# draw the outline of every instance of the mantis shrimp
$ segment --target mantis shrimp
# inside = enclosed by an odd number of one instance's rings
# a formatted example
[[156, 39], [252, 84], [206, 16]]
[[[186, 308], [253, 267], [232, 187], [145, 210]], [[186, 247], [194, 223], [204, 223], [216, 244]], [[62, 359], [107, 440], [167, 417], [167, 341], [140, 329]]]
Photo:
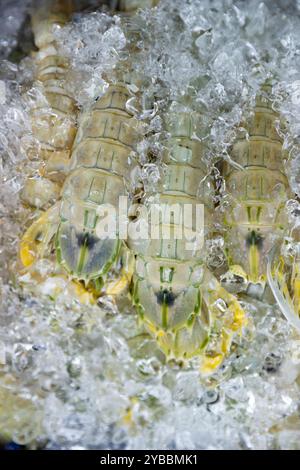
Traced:
[[[62, 178], [67, 169], [70, 150], [76, 133], [76, 103], [66, 88], [66, 76], [69, 66], [67, 59], [58, 53], [58, 47], [54, 35], [53, 28], [62, 26], [67, 22], [72, 11], [72, 2], [62, 2], [56, 1], [51, 7], [50, 12], [45, 6], [37, 8], [32, 15], [32, 26], [36, 44], [38, 51], [35, 55], [35, 61], [37, 70], [36, 79], [41, 86], [44, 98], [38, 98], [32, 113], [32, 131], [34, 136], [39, 143], [39, 158], [45, 163], [40, 167], [38, 177], [32, 177], [28, 179], [21, 195], [24, 202], [32, 206], [43, 209], [50, 202], [55, 201], [58, 197]], [[25, 266], [30, 260], [30, 254], [23, 251], [22, 255]]]
[[[154, 336], [167, 357], [183, 361], [198, 354], [201, 358], [201, 369], [203, 373], [210, 373], [222, 363], [225, 355], [229, 352], [232, 339], [246, 323], [245, 314], [234, 296], [221, 287], [217, 280], [204, 265], [205, 251], [197, 236], [199, 228], [188, 218], [184, 218], [184, 211], [189, 206], [195, 211], [197, 205], [204, 207], [204, 216], [205, 226], [200, 227], [207, 235], [212, 229], [213, 196], [209, 185], [201, 184], [209, 171], [203, 161], [203, 144], [192, 138], [201, 122], [197, 114], [181, 110], [176, 112], [171, 112], [166, 116], [165, 125], [170, 134], [163, 160], [166, 168], [158, 193], [158, 201], [162, 206], [157, 222], [152, 222], [160, 231], [160, 237], [156, 239], [149, 238], [135, 250], [137, 254], [135, 271], [133, 281], [133, 300], [141, 317], [147, 328]], [[185, 236], [164, 237], [163, 232], [167, 229], [166, 234], [179, 232], [183, 225]], [[191, 247], [186, 244], [188, 240], [194, 240]], [[136, 243], [132, 242], [130, 246], [134, 251]]]
[[[46, 172], [47, 177], [54, 175], [61, 181], [61, 198], [45, 212], [26, 231], [21, 242], [20, 257], [23, 265], [35, 281], [41, 278], [36, 261], [51, 254], [51, 250], [55, 251], [59, 265], [75, 282], [70, 283], [58, 267], [58, 273], [51, 273], [51, 279], [42, 284], [44, 291], [53, 297], [67, 287], [76, 290], [82, 301], [93, 302], [95, 296], [83, 288], [82, 282], [90, 287], [99, 295], [105, 277], [115, 264], [121, 260], [124, 267], [129, 257], [123, 256], [124, 245], [118, 237], [102, 239], [97, 237], [97, 231], [101, 223], [99, 216], [99, 206], [117, 206], [119, 197], [126, 194], [126, 186], [130, 178], [129, 157], [133, 151], [136, 138], [134, 119], [127, 109], [126, 104], [130, 97], [129, 89], [124, 81], [120, 80], [110, 84], [105, 94], [89, 109], [80, 116], [80, 124], [74, 141], [73, 125], [69, 129], [68, 138], [62, 142], [62, 149], [57, 147], [48, 149], [48, 142], [53, 140], [52, 128], [46, 136], [36, 133], [37, 138], [42, 142], [42, 150], [45, 141], [47, 157], [46, 168], [52, 168]], [[65, 102], [60, 100], [62, 95], [68, 106], [70, 100], [59, 87], [61, 75], [54, 79], [51, 92], [58, 90], [52, 101], [59, 102], [61, 107], [65, 110]], [[46, 50], [53, 47], [53, 36], [44, 34], [40, 40], [39, 32], [44, 30], [38, 22], [37, 33], [37, 45]], [[23, 191], [36, 201], [36, 185]], [[50, 14], [50, 25], [56, 22], [62, 23], [62, 17]], [[106, 293], [113, 294], [116, 288], [115, 284], [110, 288], [106, 288]], [[61, 59], [51, 55], [51, 60], [56, 64], [61, 63]], [[54, 74], [60, 74], [60, 67], [53, 64]], [[126, 272], [124, 278], [117, 283], [119, 287], [126, 282]], [[38, 76], [46, 74], [44, 66]], [[59, 134], [55, 120], [54, 131]], [[37, 21], [34, 16], [33, 25]]]
[[299, 263], [296, 256], [293, 260], [291, 272], [288, 277], [284, 264], [283, 258], [278, 259], [278, 244], [283, 243], [288, 223], [287, 212], [285, 208], [287, 201], [293, 197], [285, 171], [284, 164], [287, 157], [284, 152], [282, 139], [276, 128], [276, 124], [279, 120], [279, 115], [272, 109], [271, 93], [272, 85], [266, 82], [257, 98], [252, 122], [242, 124], [243, 128], [232, 148], [232, 157], [237, 166], [233, 166], [227, 163], [223, 164], [223, 175], [226, 183], [227, 191], [231, 201], [230, 209], [226, 211], [223, 223], [226, 230], [226, 251], [229, 267], [229, 271], [223, 275], [223, 284], [226, 288], [235, 292], [243, 292], [263, 299], [267, 294], [267, 287], [270, 287], [279, 306], [286, 317], [298, 330], [300, 329], [299, 310], [299, 294], [300, 290], [299, 269]]

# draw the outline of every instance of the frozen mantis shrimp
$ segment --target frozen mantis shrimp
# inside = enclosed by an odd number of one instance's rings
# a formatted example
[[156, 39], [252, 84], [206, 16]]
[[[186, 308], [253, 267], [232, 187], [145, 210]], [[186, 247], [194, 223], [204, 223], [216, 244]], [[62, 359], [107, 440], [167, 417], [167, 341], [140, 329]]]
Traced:
[[[42, 95], [37, 98], [32, 114], [32, 132], [39, 144], [39, 159], [44, 162], [39, 169], [39, 174], [28, 179], [22, 193], [23, 201], [37, 208], [44, 208], [49, 203], [55, 201], [58, 197], [62, 178], [66, 171], [68, 164], [70, 150], [76, 133], [76, 103], [66, 88], [66, 76], [69, 66], [67, 59], [58, 53], [58, 49], [54, 35], [53, 28], [62, 26], [67, 22], [72, 11], [72, 2], [57, 2], [51, 5], [50, 12], [45, 6], [36, 8], [32, 15], [32, 25], [35, 41], [38, 51], [35, 55], [36, 71], [36, 82], [40, 84]], [[29, 261], [26, 257], [31, 255], [23, 250], [22, 255], [25, 266]]]
[[[170, 134], [163, 159], [166, 170], [162, 178], [156, 201], [159, 205], [157, 218], [152, 219], [152, 228], [158, 229], [159, 235], [156, 239], [150, 237], [142, 243], [131, 242], [131, 247], [137, 254], [133, 285], [133, 300], [140, 316], [147, 328], [154, 336], [167, 357], [183, 361], [198, 354], [201, 359], [201, 369], [203, 373], [211, 372], [222, 363], [225, 355], [229, 352], [232, 339], [236, 333], [239, 333], [246, 322], [244, 312], [234, 296], [225, 291], [206, 267], [204, 261], [205, 255], [197, 227], [190, 217], [184, 217], [184, 212], [188, 207], [195, 213], [197, 205], [203, 207], [205, 225], [200, 228], [207, 234], [211, 229], [213, 206], [212, 188], [205, 184], [201, 185], [207, 176], [208, 170], [202, 159], [203, 144], [192, 137], [200, 124], [199, 115], [187, 111], [169, 112], [165, 119], [165, 125]], [[149, 197], [145, 204], [149, 209], [151, 204]]]
[[[43, 82], [45, 94], [54, 116], [45, 115], [47, 125], [40, 129], [33, 115], [33, 133], [41, 145], [41, 156], [45, 161], [42, 171], [44, 177], [32, 178], [26, 184], [22, 195], [24, 200], [34, 206], [43, 209], [51, 202], [58, 201], [28, 228], [21, 242], [20, 258], [27, 272], [31, 271], [34, 282], [42, 279], [36, 261], [45, 258], [54, 248], [60, 264], [72, 279], [87, 282], [95, 280], [98, 291], [102, 277], [111, 267], [118, 257], [121, 245], [118, 239], [113, 242], [103, 240], [104, 246], [100, 246], [96, 236], [98, 216], [95, 211], [99, 204], [115, 204], [118, 197], [125, 192], [124, 181], [129, 178], [128, 159], [133, 147], [134, 139], [134, 126], [126, 124], [131, 118], [126, 109], [126, 102], [130, 98], [125, 83], [111, 84], [106, 94], [80, 117], [81, 122], [74, 142], [76, 132], [75, 123], [76, 109], [74, 101], [67, 93], [62, 84], [67, 65], [66, 60], [56, 54], [55, 42], [52, 31], [53, 25], [62, 25], [66, 20], [66, 3], [62, 2], [50, 7], [50, 11], [43, 8], [33, 15], [33, 27], [36, 43], [39, 48], [37, 60], [38, 64], [38, 80]], [[58, 268], [58, 276], [52, 273], [47, 282], [41, 284], [44, 291], [53, 296], [67, 287], [83, 294], [82, 298], [88, 301], [92, 298], [82, 287], [80, 283], [70, 283]], [[68, 5], [67, 11], [72, 12], [72, 5]], [[79, 198], [75, 203], [74, 194]], [[101, 253], [102, 259], [98, 258]]]
[[270, 287], [283, 313], [296, 328], [300, 329], [299, 312], [299, 263], [296, 256], [292, 261], [289, 277], [285, 272], [284, 261], [282, 257], [278, 257], [279, 245], [284, 242], [284, 237], [288, 235], [288, 220], [286, 208], [287, 201], [293, 197], [285, 171], [285, 161], [287, 157], [283, 148], [283, 143], [276, 126], [279, 121], [279, 115], [272, 109], [271, 92], [272, 84], [265, 84], [256, 100], [253, 119], [250, 123], [242, 123], [243, 129], [233, 146], [232, 157], [238, 167], [225, 163], [223, 167], [223, 175], [225, 179], [227, 191], [231, 199], [231, 207], [226, 212], [224, 223], [226, 230], [226, 245], [229, 270], [223, 277], [224, 286], [236, 292], [243, 292], [261, 298], [267, 295], [267, 287]]

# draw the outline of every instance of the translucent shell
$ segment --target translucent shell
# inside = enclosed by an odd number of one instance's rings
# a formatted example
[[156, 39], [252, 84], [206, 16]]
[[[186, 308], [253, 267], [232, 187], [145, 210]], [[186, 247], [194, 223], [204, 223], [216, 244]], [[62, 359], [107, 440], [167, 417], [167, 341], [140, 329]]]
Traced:
[[71, 172], [64, 183], [60, 216], [61, 221], [56, 239], [56, 245], [58, 261], [74, 278], [81, 279], [86, 281], [100, 277], [106, 274], [118, 257], [121, 245], [117, 233], [107, 233], [107, 237], [98, 237], [104, 220], [99, 215], [99, 208], [118, 209], [119, 197], [126, 194], [126, 182], [129, 178], [129, 170], [128, 161], [135, 142], [135, 133], [132, 116], [126, 111], [126, 103], [130, 95], [124, 85], [111, 85], [103, 97], [97, 101], [91, 110], [82, 116], [79, 128], [74, 145], [70, 164]]
[[252, 122], [242, 124], [247, 129], [248, 138], [243, 131], [233, 146], [232, 153], [232, 158], [242, 169], [235, 168], [226, 163], [223, 168], [223, 174], [225, 178], [227, 190], [232, 199], [231, 209], [226, 213], [226, 237], [229, 265], [239, 266], [246, 276], [245, 281], [249, 283], [265, 285], [266, 279], [266, 264], [267, 254], [277, 240], [281, 238], [285, 232], [287, 224], [284, 208], [285, 203], [290, 195], [289, 185], [284, 170], [284, 153], [282, 149], [282, 142], [275, 125], [278, 115], [273, 111], [271, 103], [267, 98], [258, 97]]
[[[202, 357], [204, 374], [209, 374], [220, 365], [228, 352], [235, 332], [240, 331], [246, 322], [244, 314], [237, 301], [221, 287], [204, 265], [205, 252], [203, 244], [199, 243], [189, 246], [188, 242], [192, 234], [198, 235], [201, 229], [206, 236], [211, 230], [212, 196], [211, 188], [200, 185], [208, 173], [202, 158], [204, 146], [193, 138], [196, 124], [193, 115], [184, 112], [167, 116], [165, 125], [172, 135], [166, 144], [169, 150], [164, 157], [166, 168], [157, 199], [166, 206], [166, 210], [161, 210], [160, 217], [156, 223], [161, 232], [169, 230], [170, 237], [149, 238], [143, 245], [135, 244], [133, 240], [129, 240], [130, 246], [137, 254], [136, 267], [134, 277], [133, 299], [141, 319], [150, 333], [154, 336], [159, 346], [169, 359], [184, 360], [196, 355]], [[200, 227], [189, 219], [184, 219], [183, 212], [187, 206], [203, 206], [204, 217]], [[217, 326], [215, 301], [223, 299], [224, 307], [224, 322]], [[218, 332], [218, 339], [213, 347], [210, 341], [215, 328]], [[225, 321], [226, 316], [235, 319], [238, 309], [240, 313], [240, 322]], [[174, 236], [175, 232], [183, 234], [181, 238]], [[211, 348], [207, 357], [206, 352], [210, 344]]]

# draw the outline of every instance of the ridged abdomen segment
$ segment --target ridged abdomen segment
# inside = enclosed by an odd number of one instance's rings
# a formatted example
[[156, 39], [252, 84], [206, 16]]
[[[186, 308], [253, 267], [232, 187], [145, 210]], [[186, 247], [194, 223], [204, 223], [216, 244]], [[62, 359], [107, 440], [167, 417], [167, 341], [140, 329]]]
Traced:
[[136, 133], [132, 116], [126, 111], [126, 105], [129, 95], [126, 87], [122, 85], [111, 85], [103, 97], [95, 103], [91, 110], [82, 116], [72, 153], [71, 162], [71, 171], [65, 182], [62, 195], [61, 218], [57, 247], [59, 260], [65, 268], [76, 278], [88, 280], [97, 278], [105, 274], [117, 257], [120, 243], [116, 232], [114, 238], [101, 239], [98, 235], [104, 218], [99, 217], [99, 208], [104, 206], [118, 209], [119, 197], [126, 194], [126, 183], [129, 178], [129, 157], [133, 149], [136, 138]]
[[55, 33], [55, 29], [63, 26], [69, 20], [74, 6], [72, 1], [57, 1], [51, 1], [49, 6], [40, 6], [32, 13], [32, 24], [35, 42], [39, 50], [35, 57], [37, 66], [36, 80], [41, 84], [44, 98], [38, 100], [32, 115], [32, 125], [34, 136], [38, 139], [41, 149], [41, 156], [45, 161], [45, 171], [47, 178], [56, 179], [60, 169], [64, 172], [76, 131], [76, 118], [77, 108], [74, 97], [71, 96], [67, 88], [67, 77], [70, 65], [68, 59], [60, 55]]
[[284, 156], [282, 148], [282, 141], [276, 129], [276, 123], [278, 116], [273, 110], [270, 102], [266, 98], [258, 97], [252, 123], [244, 125], [248, 132], [248, 137], [243, 133], [233, 146], [232, 155], [233, 160], [244, 168], [239, 170], [227, 164], [223, 167], [227, 190], [232, 198], [232, 207], [226, 217], [227, 233], [227, 245], [229, 249], [229, 264], [239, 264], [243, 269], [252, 283], [264, 280], [266, 267], [265, 256], [275, 239], [283, 229], [285, 224], [283, 207], [286, 201], [289, 190], [288, 182], [284, 172]]
[[42, 151], [42, 157], [47, 160], [55, 157], [55, 152], [69, 152], [73, 143], [76, 131], [76, 124], [75, 120], [77, 107], [74, 100], [65, 88], [65, 81], [68, 70], [68, 64], [67, 60], [57, 55], [56, 50], [54, 45], [50, 45], [48, 49], [40, 52], [40, 57], [42, 54], [46, 56], [38, 61], [38, 69], [37, 80], [42, 83], [43, 94], [46, 99], [46, 102], [41, 101], [33, 111], [32, 116], [32, 126], [34, 135], [39, 141]]
[[35, 43], [39, 50], [35, 55], [36, 70], [35, 85], [36, 94], [31, 112], [31, 123], [33, 136], [38, 145], [28, 152], [28, 157], [35, 160], [37, 156], [36, 152], [38, 147], [39, 167], [34, 175], [27, 180], [21, 194], [23, 201], [33, 206], [44, 209], [59, 198], [60, 188], [68, 170], [70, 152], [76, 132], [76, 121], [77, 107], [75, 101], [67, 89], [67, 81], [69, 66], [68, 60], [60, 55], [54, 29], [62, 26], [69, 20], [72, 9], [72, 2], [50, 1], [44, 3], [38, 2], [32, 13], [32, 26]]

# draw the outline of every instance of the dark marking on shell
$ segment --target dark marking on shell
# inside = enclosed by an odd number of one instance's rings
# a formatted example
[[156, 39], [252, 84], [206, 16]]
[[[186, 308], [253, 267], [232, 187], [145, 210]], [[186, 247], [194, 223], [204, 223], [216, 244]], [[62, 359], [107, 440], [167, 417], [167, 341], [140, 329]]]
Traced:
[[93, 248], [98, 239], [92, 234], [88, 232], [82, 232], [80, 233], [76, 233], [77, 241], [79, 247], [85, 246], [86, 248], [91, 249]]
[[248, 247], [253, 246], [257, 246], [259, 250], [260, 248], [261, 250], [263, 243], [263, 237], [256, 232], [253, 229], [247, 237], [246, 242]]
[[162, 289], [164, 290], [161, 290], [157, 293], [156, 294], [158, 304], [160, 305], [164, 304], [168, 306], [173, 306], [176, 298], [176, 296], [172, 291], [167, 289]]

